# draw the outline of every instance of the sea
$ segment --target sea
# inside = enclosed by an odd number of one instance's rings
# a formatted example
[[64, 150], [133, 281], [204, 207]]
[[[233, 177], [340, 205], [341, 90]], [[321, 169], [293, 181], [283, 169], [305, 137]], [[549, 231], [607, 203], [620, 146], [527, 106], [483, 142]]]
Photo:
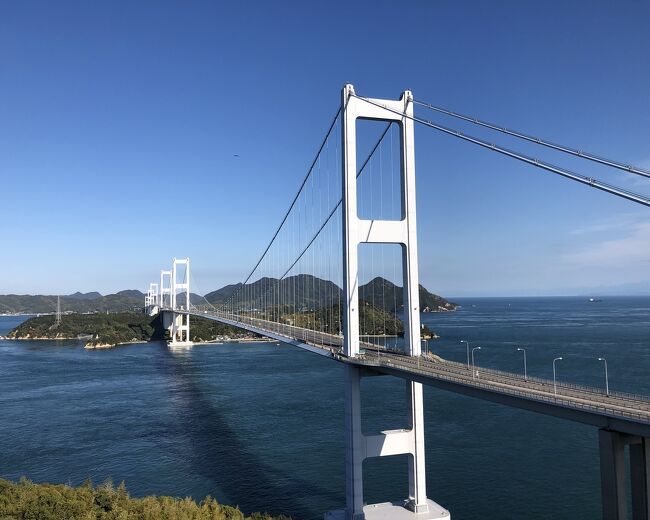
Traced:
[[[208, 495], [245, 511], [266, 511], [303, 520], [322, 518], [325, 511], [344, 507], [343, 367], [334, 361], [279, 343], [225, 343], [172, 352], [164, 343], [135, 344], [108, 350], [84, 350], [80, 341], [1, 341], [0, 346], [0, 477], [77, 485], [89, 479], [94, 483], [124, 481], [132, 496], [154, 494], [201, 499]], [[452, 519], [600, 519], [600, 487], [596, 428], [425, 387], [426, 470], [428, 496], [451, 511]], [[605, 388], [604, 364], [596, 358], [607, 359], [610, 390], [650, 395], [650, 297], [608, 297], [594, 303], [583, 297], [558, 298], [462, 298], [457, 312], [422, 314], [422, 320], [441, 337], [428, 343], [431, 351], [447, 359], [466, 363], [466, 340], [475, 351], [476, 365], [523, 373], [523, 353], [516, 348], [526, 348], [528, 375], [552, 377], [552, 359], [561, 356], [557, 364], [557, 380]], [[385, 376], [363, 379], [363, 428], [368, 433], [405, 426], [405, 382]], [[368, 460], [364, 465], [364, 493], [368, 503], [403, 499], [407, 494], [407, 462], [404, 456]], [[0, 317], [0, 336], [19, 324], [26, 317]]]

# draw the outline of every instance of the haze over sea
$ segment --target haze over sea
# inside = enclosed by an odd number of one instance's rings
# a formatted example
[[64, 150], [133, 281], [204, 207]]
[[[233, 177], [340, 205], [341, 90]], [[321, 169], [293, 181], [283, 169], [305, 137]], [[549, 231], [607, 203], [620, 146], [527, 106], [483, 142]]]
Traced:
[[[208, 494], [248, 511], [259, 510], [289, 514], [298, 519], [322, 518], [323, 511], [344, 506], [343, 367], [337, 363], [288, 346], [266, 343], [201, 346], [173, 353], [162, 343], [132, 345], [105, 351], [85, 351], [78, 341], [0, 341], [0, 477], [77, 484], [87, 479], [125, 481], [132, 495], [161, 494], [201, 498]], [[500, 519], [595, 518], [600, 516], [597, 429], [425, 387], [425, 414], [428, 494], [451, 511], [454, 519]], [[604, 367], [596, 357], [608, 359], [611, 390], [650, 394], [648, 337], [650, 332], [650, 297], [609, 297], [593, 304], [582, 298], [506, 298], [458, 299], [463, 307], [454, 313], [423, 314], [421, 319], [442, 337], [429, 343], [432, 351], [448, 359], [466, 362], [465, 340], [483, 349], [476, 352], [476, 364], [516, 372], [524, 370], [519, 346], [527, 348], [529, 374], [552, 378], [552, 358], [564, 356], [557, 366], [559, 380], [604, 387]], [[386, 376], [363, 380], [365, 431], [403, 427], [404, 382]], [[365, 469], [367, 502], [406, 497], [406, 459], [394, 457], [368, 461]], [[1, 317], [0, 334], [5, 334], [25, 318]]]

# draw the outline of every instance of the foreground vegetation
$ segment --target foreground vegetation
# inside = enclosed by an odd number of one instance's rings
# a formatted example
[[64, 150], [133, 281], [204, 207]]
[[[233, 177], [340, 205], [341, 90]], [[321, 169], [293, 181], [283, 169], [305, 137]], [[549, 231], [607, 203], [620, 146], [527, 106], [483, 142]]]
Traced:
[[239, 509], [218, 503], [215, 499], [208, 497], [198, 503], [189, 498], [177, 498], [161, 496], [150, 496], [140, 499], [130, 497], [123, 483], [115, 488], [110, 481], [96, 487], [88, 483], [74, 488], [66, 485], [36, 484], [23, 478], [17, 483], [0, 479], [0, 520], [246, 520], [290, 520], [284, 516], [272, 516], [265, 513], [254, 513], [248, 518]]

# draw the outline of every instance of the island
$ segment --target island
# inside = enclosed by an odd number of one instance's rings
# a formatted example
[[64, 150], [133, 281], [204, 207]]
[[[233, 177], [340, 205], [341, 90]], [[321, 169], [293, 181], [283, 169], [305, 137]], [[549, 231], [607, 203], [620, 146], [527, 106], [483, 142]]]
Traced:
[[[61, 316], [61, 323], [57, 325], [55, 316], [51, 315], [32, 317], [15, 328], [7, 335], [7, 339], [24, 340], [84, 340], [86, 348], [110, 348], [119, 345], [168, 340], [168, 331], [162, 327], [162, 319], [160, 315], [152, 317], [140, 312], [126, 311], [116, 313], [68, 314]], [[239, 329], [204, 318], [193, 317], [191, 323], [192, 342], [199, 343], [227, 339], [252, 339], [252, 335]]]
[[[57, 302], [62, 310], [61, 320], [58, 324], [54, 313], [32, 317], [11, 331], [6, 339], [27, 340], [83, 340], [87, 349], [101, 349], [127, 344], [168, 340], [169, 336], [159, 316], [151, 317], [140, 311], [143, 297], [139, 291], [129, 290], [105, 296], [98, 293], [76, 293], [60, 298], [49, 296], [22, 296], [10, 295], [0, 296], [0, 310], [11, 312], [32, 312], [50, 308]], [[190, 305], [209, 304], [217, 307], [226, 304], [235, 293], [250, 295], [266, 293], [265, 303], [256, 298], [240, 300], [239, 305], [250, 310], [243, 312], [251, 317], [339, 335], [342, 330], [342, 290], [333, 282], [308, 275], [301, 274], [283, 279], [263, 278], [247, 285], [244, 291], [241, 284], [230, 285], [203, 296], [190, 294]], [[359, 331], [362, 336], [404, 336], [404, 325], [399, 317], [403, 312], [403, 288], [382, 277], [377, 277], [359, 287]], [[206, 318], [191, 317], [190, 340], [195, 343], [222, 341], [261, 341], [262, 337]], [[456, 310], [458, 305], [430, 292], [420, 284], [419, 289], [419, 301], [422, 312], [447, 312]], [[420, 336], [424, 340], [438, 339], [438, 335], [423, 325]], [[291, 303], [282, 303], [287, 293], [292, 295]], [[180, 305], [185, 305], [185, 301], [181, 298]]]

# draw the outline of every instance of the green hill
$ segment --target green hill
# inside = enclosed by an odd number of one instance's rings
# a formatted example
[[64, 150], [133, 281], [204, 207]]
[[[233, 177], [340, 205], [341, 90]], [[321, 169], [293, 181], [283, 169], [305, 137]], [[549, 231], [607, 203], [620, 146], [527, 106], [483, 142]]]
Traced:
[[[245, 307], [253, 309], [263, 309], [277, 305], [277, 302], [290, 302], [303, 311], [314, 310], [339, 304], [342, 296], [342, 289], [333, 282], [309, 275], [301, 274], [280, 280], [266, 277], [246, 285], [238, 284], [229, 285], [205, 295], [205, 299], [214, 305], [225, 304], [231, 296], [236, 294]], [[400, 312], [403, 308], [403, 288], [383, 278], [378, 277], [359, 288], [359, 298], [370, 303], [374, 306], [393, 313]], [[425, 312], [431, 312], [455, 310], [458, 305], [428, 291], [420, 284], [420, 308]], [[247, 294], [256, 295], [256, 298], [246, 298]]]
[[228, 285], [216, 290], [211, 292], [205, 295], [205, 299], [214, 304], [225, 303], [242, 285], [240, 282], [235, 284]]
[[[89, 312], [116, 312], [142, 309], [144, 302], [144, 293], [137, 290], [125, 290], [117, 293], [104, 296], [98, 293], [77, 293], [67, 296], [61, 296], [61, 312], [74, 312], [78, 313]], [[57, 304], [57, 295], [0, 295], [0, 313], [20, 313], [27, 314], [50, 313], [56, 312]]]
[[[163, 328], [160, 315], [153, 317], [137, 312], [120, 312], [122, 313], [75, 314], [63, 315], [60, 325], [55, 326], [55, 317], [51, 315], [30, 318], [11, 331], [7, 337], [11, 339], [75, 339], [82, 337], [92, 345], [114, 345], [133, 342], [143, 342], [169, 339], [167, 330]], [[241, 330], [203, 318], [191, 317], [191, 340], [197, 342], [212, 340], [219, 336], [228, 336], [235, 337], [242, 334]]]
[[[366, 284], [359, 287], [359, 298], [368, 302], [389, 312], [397, 313], [403, 311], [403, 288], [381, 277], [377, 277]], [[448, 301], [440, 296], [431, 293], [421, 285], [419, 287], [419, 295], [420, 309], [425, 312], [451, 311], [456, 309], [458, 305]]]
[[[230, 285], [206, 295], [206, 300], [215, 305], [226, 303], [233, 294], [239, 294], [239, 302], [244, 295], [243, 305], [251, 308], [262, 309], [275, 306], [279, 302], [294, 302], [297, 309], [306, 310], [312, 310], [331, 305], [340, 300], [341, 289], [333, 282], [309, 275], [302, 274], [285, 278], [281, 280], [265, 277], [244, 286], [240, 284]], [[245, 298], [248, 294], [257, 296], [254, 298]]]
[[[266, 277], [246, 285], [232, 284], [202, 296], [191, 293], [190, 298], [192, 305], [202, 305], [208, 302], [216, 306], [226, 303], [231, 296], [237, 294], [240, 302], [242, 295], [256, 295], [256, 298], [243, 299], [244, 307], [264, 310], [276, 306], [278, 302], [292, 302], [296, 309], [307, 312], [340, 304], [342, 294], [341, 288], [333, 282], [310, 275], [300, 274], [280, 280]], [[143, 309], [145, 294], [137, 290], [125, 290], [114, 294], [102, 295], [96, 292], [88, 293], [76, 293], [66, 296], [61, 296], [61, 311], [77, 313], [137, 311]], [[377, 307], [389, 312], [398, 313], [402, 310], [403, 288], [383, 278], [378, 277], [359, 288], [359, 297]], [[57, 306], [57, 295], [0, 295], [0, 313], [19, 313], [26, 314], [55, 313]], [[455, 310], [458, 305], [428, 291], [420, 285], [420, 308], [425, 312]], [[185, 306], [185, 295], [181, 293], [177, 296], [178, 305]]]

